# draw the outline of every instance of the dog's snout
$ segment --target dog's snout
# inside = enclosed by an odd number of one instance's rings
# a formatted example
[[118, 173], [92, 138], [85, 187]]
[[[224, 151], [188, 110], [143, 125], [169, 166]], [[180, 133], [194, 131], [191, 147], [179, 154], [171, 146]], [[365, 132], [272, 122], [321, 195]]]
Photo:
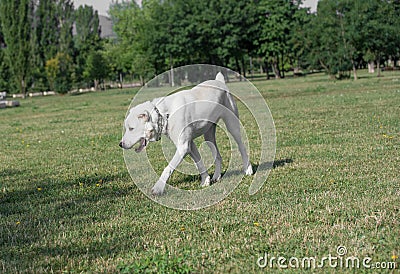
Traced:
[[123, 143], [122, 140], [119, 144], [119, 147], [123, 148]]

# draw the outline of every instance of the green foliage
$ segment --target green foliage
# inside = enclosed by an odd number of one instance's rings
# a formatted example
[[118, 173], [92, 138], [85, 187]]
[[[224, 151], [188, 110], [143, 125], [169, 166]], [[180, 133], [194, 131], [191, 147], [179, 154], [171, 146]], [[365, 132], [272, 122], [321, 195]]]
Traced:
[[72, 58], [68, 55], [64, 53], [58, 53], [55, 57], [47, 61], [45, 68], [48, 81], [50, 84], [50, 88], [55, 91], [61, 93], [66, 93], [71, 90], [72, 86], [73, 64]]
[[68, 55], [73, 56], [74, 52], [73, 36], [72, 33], [74, 21], [74, 8], [72, 0], [59, 0], [59, 3], [56, 8], [58, 16], [58, 20], [59, 26], [58, 28], [59, 32], [59, 38], [58, 43], [59, 47], [59, 51]]
[[[367, 51], [384, 60], [399, 58], [399, 44], [395, 29], [399, 30], [398, 2], [374, 0], [369, 1], [321, 0], [316, 14], [311, 14], [308, 9], [301, 7], [303, 1], [282, 0], [238, 1], [191, 1], [171, 0], [165, 1], [149, 0], [143, 2], [142, 8], [131, 2], [116, 3], [110, 8], [118, 38], [116, 48], [121, 47], [128, 50], [124, 55], [124, 60], [130, 60], [131, 67], [124, 66], [125, 71], [135, 72], [142, 76], [149, 72], [160, 73], [172, 67], [189, 63], [210, 63], [233, 67], [239, 72], [246, 73], [246, 60], [250, 57], [265, 57], [266, 64], [272, 68], [277, 78], [283, 77], [286, 70], [306, 68], [313, 69], [323, 68], [330, 75], [344, 76], [352, 69], [356, 80], [356, 69], [365, 65], [364, 55]], [[369, 32], [373, 28], [378, 30]]]
[[5, 46], [2, 32], [1, 31], [1, 21], [0, 23], [0, 91], [8, 91], [10, 86], [9, 87], [9, 83], [7, 80], [9, 77], [9, 70], [8, 65], [6, 59], [4, 47]]
[[344, 0], [321, 0], [318, 4], [317, 15], [313, 17], [310, 27], [310, 40], [312, 43], [310, 47], [310, 59], [314, 61], [314, 65], [320, 64], [330, 75], [342, 75], [347, 71], [351, 69], [355, 72], [356, 67], [360, 65], [363, 61], [375, 61], [379, 64], [383, 57], [397, 59], [399, 52], [399, 36], [398, 34], [400, 17], [398, 9], [395, 8], [396, 2], [392, 1], [370, 0], [371, 1], [356, 0], [352, 1]]
[[339, 20], [340, 20], [336, 13], [336, 2], [328, 0], [319, 1], [317, 13], [310, 25], [310, 30], [311, 34], [314, 38], [312, 41], [312, 53], [314, 64], [322, 66], [328, 74], [333, 75], [338, 73], [343, 62], [344, 63], [342, 41], [340, 35], [341, 33]]
[[50, 89], [53, 90], [54, 90], [54, 84], [58, 74], [59, 70], [59, 63], [58, 58], [54, 58], [47, 61], [46, 64], [45, 68], [48, 81], [50, 85]]
[[29, 42], [31, 38], [32, 12], [33, 6], [30, 0], [22, 0], [18, 1], [0, 1], [0, 19], [1, 27], [6, 45], [5, 54], [11, 74], [12, 80], [14, 80], [19, 92], [25, 95], [28, 81], [31, 70], [30, 57], [31, 46]]
[[[0, 1], [0, 42], [2, 46], [0, 57], [0, 87], [13, 92], [31, 90], [45, 90], [54, 88], [55, 78], [47, 75], [46, 62], [55, 58], [58, 52], [72, 57], [74, 72], [66, 78], [74, 82], [60, 86], [92, 87], [107, 79], [123, 82], [124, 77], [140, 79], [143, 84], [155, 75], [177, 66], [196, 63], [207, 63], [230, 67], [244, 75], [249, 71], [250, 58], [268, 73], [271, 67], [277, 79], [284, 77], [286, 72], [292, 70], [302, 73], [302, 69], [323, 69], [332, 77], [348, 77], [350, 69], [357, 80], [357, 69], [365, 67], [368, 62], [375, 62], [379, 67], [390, 59], [395, 65], [400, 58], [400, 37], [398, 33], [400, 26], [400, 2], [391, 0], [320, 0], [315, 15], [302, 6], [302, 0], [228, 0], [224, 1], [216, 0], [203, 1], [191, 0], [144, 0], [140, 6], [134, 1], [114, 1], [109, 9], [117, 39], [102, 40], [98, 13], [90, 6], [81, 6], [75, 10], [72, 0], [20, 0], [20, 1]], [[75, 23], [76, 36], [72, 34]]]
[[31, 42], [32, 46], [31, 60], [32, 68], [32, 80], [33, 78], [32, 88], [39, 90], [43, 90], [54, 89], [53, 84], [47, 82], [45, 67], [47, 61], [54, 58], [58, 52], [62, 52], [71, 56], [73, 55], [72, 33], [73, 21], [73, 2], [70, 0], [40, 0], [34, 12], [34, 25]]
[[[257, 26], [256, 6], [254, 1], [187, 1], [173, 0], [165, 1], [149, 0], [142, 3], [142, 7], [130, 2], [126, 2], [115, 4], [111, 7], [110, 13], [113, 19], [119, 45], [127, 50], [124, 56], [129, 59], [132, 66], [131, 70], [146, 78], [146, 76], [162, 72], [171, 67], [194, 63], [228, 64], [232, 58], [241, 61], [245, 55], [254, 50], [254, 37], [256, 36]], [[242, 67], [238, 67], [239, 72]]]
[[9, 72], [7, 64], [5, 61], [4, 50], [2, 49], [0, 49], [0, 76], [1, 74], [0, 81], [0, 91], [8, 91], [9, 89], [9, 84], [6, 80], [8, 77], [9, 79], [8, 70]]
[[134, 73], [139, 75], [143, 78], [149, 78], [154, 76], [154, 67], [159, 55], [152, 50], [161, 42], [157, 43], [153, 40], [157, 34], [154, 29], [150, 21], [149, 17], [144, 14], [136, 3], [133, 1], [131, 2], [125, 2], [114, 4], [110, 9], [110, 13], [114, 23], [114, 30], [118, 37], [117, 43], [110, 47], [110, 55], [114, 61], [112, 64], [115, 72], [120, 75], [129, 73], [132, 74]]
[[98, 47], [98, 43], [100, 39], [100, 27], [99, 23], [98, 12], [94, 10], [92, 6], [80, 6], [75, 12], [75, 19], [76, 29], [75, 44], [76, 48], [86, 53], [90, 50], [97, 49]]
[[261, 30], [258, 36], [257, 44], [259, 45], [259, 52], [271, 65], [276, 78], [280, 78], [283, 77], [285, 61], [287, 63], [288, 58], [292, 58], [289, 62], [294, 63], [293, 59], [298, 59], [299, 57], [299, 53], [303, 51], [303, 47], [301, 41], [303, 40], [300, 35], [305, 31], [304, 27], [307, 21], [307, 14], [306, 9], [300, 7], [301, 1], [281, 0], [264, 0], [266, 1], [261, 1], [258, 7], [261, 25], [260, 24]]
[[[364, 52], [371, 54], [375, 57], [375, 60], [378, 64], [378, 68], [379, 70], [379, 65], [384, 56], [389, 57], [399, 58], [400, 48], [400, 39], [399, 35], [400, 23], [400, 16], [399, 3], [396, 1], [386, 1], [372, 0], [362, 5], [363, 21], [363, 28], [361, 30], [361, 34], [363, 41], [363, 48]], [[378, 70], [378, 75], [381, 73]]]
[[86, 60], [86, 65], [84, 70], [83, 73], [84, 78], [88, 81], [94, 80], [95, 82], [95, 88], [97, 91], [99, 83], [103, 81], [108, 75], [109, 70], [108, 65], [104, 56], [102, 52], [98, 51], [92, 51], [88, 56]]
[[94, 10], [92, 6], [81, 6], [75, 11], [75, 15], [76, 35], [74, 36], [75, 54], [76, 69], [75, 73], [78, 83], [86, 83], [90, 82], [95, 79], [90, 79], [90, 81], [84, 75], [86, 67], [86, 62], [92, 52], [101, 49], [100, 30], [98, 12]]
[[37, 41], [35, 42], [37, 52], [35, 52], [35, 56], [40, 59], [39, 64], [40, 65], [47, 60], [54, 58], [58, 51], [59, 34], [57, 30], [59, 24], [58, 21], [58, 15], [56, 11], [56, 2], [53, 0], [40, 0], [38, 6], [36, 13], [37, 18], [36, 23], [35, 32]]

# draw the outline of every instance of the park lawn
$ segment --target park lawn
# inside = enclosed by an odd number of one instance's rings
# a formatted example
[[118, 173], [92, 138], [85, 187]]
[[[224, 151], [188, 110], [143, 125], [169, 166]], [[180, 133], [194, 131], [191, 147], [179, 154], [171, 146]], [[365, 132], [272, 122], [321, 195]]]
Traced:
[[[1, 110], [0, 135], [0, 272], [102, 272], [225, 273], [264, 272], [270, 270], [268, 265], [265, 269], [257, 267], [257, 259], [267, 253], [271, 256], [290, 258], [337, 256], [337, 246], [346, 246], [347, 256], [372, 257], [371, 263], [400, 261], [400, 179], [399, 175], [400, 125], [400, 72], [386, 72], [383, 77], [377, 78], [361, 73], [358, 81], [347, 80], [333, 81], [323, 74], [309, 75], [305, 77], [265, 81], [260, 78], [253, 81], [266, 100], [274, 118], [277, 134], [277, 149], [274, 167], [261, 191], [252, 197], [247, 194], [251, 179], [247, 177], [227, 199], [212, 207], [195, 211], [182, 211], [166, 208], [155, 203], [138, 190], [129, 175], [118, 143], [121, 137], [123, 120], [135, 90], [111, 91], [74, 95], [22, 99], [21, 107]], [[175, 174], [171, 183], [177, 186], [186, 184], [184, 175]], [[332, 268], [326, 263], [323, 272], [346, 272], [346, 268]], [[154, 155], [154, 165], [162, 168], [164, 163]], [[251, 161], [256, 161], [257, 151], [251, 151]], [[358, 271], [371, 272], [361, 266]]]

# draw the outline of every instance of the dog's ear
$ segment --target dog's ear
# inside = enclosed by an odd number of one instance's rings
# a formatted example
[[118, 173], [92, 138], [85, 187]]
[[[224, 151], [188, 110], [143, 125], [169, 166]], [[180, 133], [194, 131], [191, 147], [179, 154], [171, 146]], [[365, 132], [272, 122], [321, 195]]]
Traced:
[[137, 118], [142, 119], [146, 122], [150, 121], [149, 120], [150, 115], [148, 111], [145, 111], [141, 114], [137, 116], [139, 117]]

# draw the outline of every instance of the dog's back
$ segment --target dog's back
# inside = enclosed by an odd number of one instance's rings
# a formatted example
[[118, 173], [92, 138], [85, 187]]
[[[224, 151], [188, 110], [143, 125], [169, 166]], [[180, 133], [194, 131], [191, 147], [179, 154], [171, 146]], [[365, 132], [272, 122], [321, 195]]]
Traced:
[[236, 104], [225, 83], [225, 80], [223, 74], [219, 72], [217, 75], [215, 80], [210, 80], [203, 82], [189, 90], [182, 91], [182, 94], [177, 93], [178, 97], [182, 96], [189, 100], [185, 103], [204, 102], [208, 103], [207, 111], [210, 112], [214, 111], [217, 109], [226, 108], [233, 112], [237, 117], [238, 113]]

